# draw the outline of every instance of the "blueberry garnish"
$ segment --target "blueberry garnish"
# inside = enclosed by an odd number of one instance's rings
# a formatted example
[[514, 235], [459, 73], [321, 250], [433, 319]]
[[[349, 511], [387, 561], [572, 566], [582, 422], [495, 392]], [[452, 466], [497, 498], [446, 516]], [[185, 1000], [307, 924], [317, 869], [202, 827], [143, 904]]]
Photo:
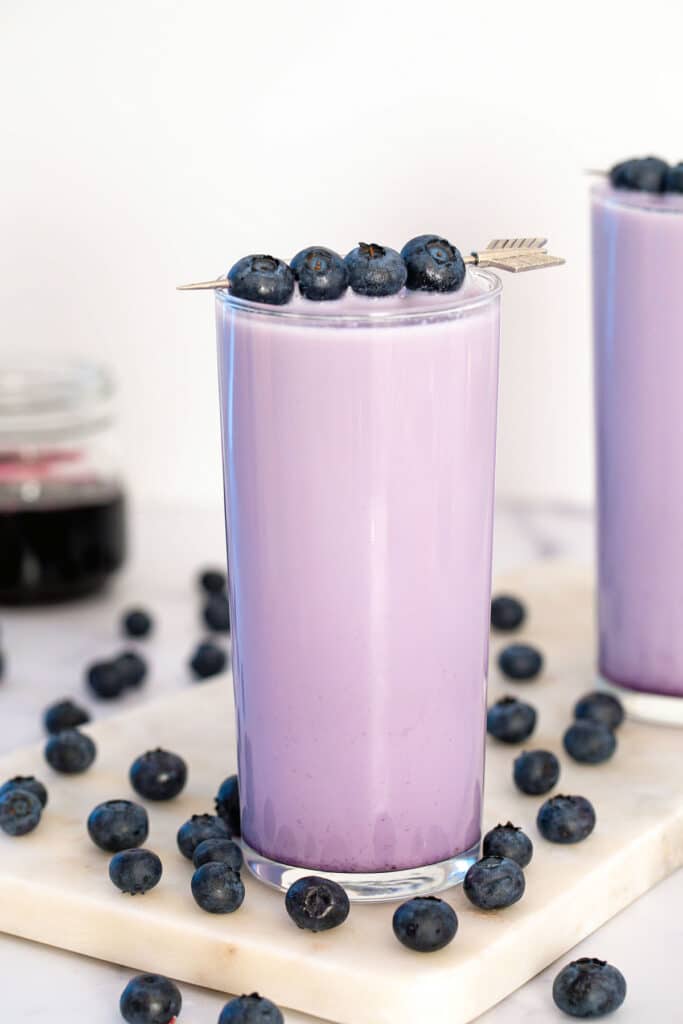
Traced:
[[70, 699], [66, 699], [50, 705], [44, 713], [44, 723], [47, 733], [54, 734], [68, 728], [75, 728], [90, 721], [90, 714]]
[[667, 172], [665, 183], [665, 192], [683, 193], [683, 161], [669, 168]]
[[456, 913], [448, 903], [435, 897], [415, 897], [400, 905], [393, 915], [393, 931], [399, 941], [408, 948], [417, 952], [429, 953], [442, 949], [452, 941], [458, 929], [458, 921]]
[[225, 820], [233, 836], [241, 836], [240, 811], [239, 784], [237, 775], [231, 775], [222, 782], [215, 799], [215, 805], [216, 813]]
[[112, 854], [141, 846], [147, 838], [149, 826], [147, 813], [143, 807], [128, 800], [111, 800], [97, 805], [90, 814], [87, 820], [87, 830], [92, 841], [100, 848]]
[[205, 642], [198, 645], [189, 662], [191, 669], [196, 678], [203, 679], [208, 678], [223, 671], [227, 662], [227, 655], [223, 649], [210, 642]]
[[203, 618], [205, 623], [208, 628], [216, 632], [226, 633], [230, 633], [230, 615], [228, 599], [226, 593], [218, 593], [210, 596], [203, 610]]
[[554, 1001], [558, 1008], [570, 1016], [583, 1019], [596, 1019], [611, 1013], [621, 1006], [626, 996], [627, 987], [625, 979], [619, 970], [605, 961], [594, 958], [581, 958], [565, 966], [555, 978], [552, 992]]
[[342, 924], [348, 916], [350, 907], [348, 898], [343, 888], [335, 882], [318, 876], [305, 876], [292, 883], [286, 894], [285, 901], [286, 909], [290, 917], [298, 927], [315, 932], [329, 930]]
[[595, 811], [588, 800], [580, 796], [558, 795], [545, 801], [539, 810], [537, 817], [537, 826], [542, 836], [549, 841], [561, 844], [571, 844], [579, 842], [588, 837], [594, 829], [596, 821]]
[[136, 688], [140, 686], [146, 677], [148, 669], [146, 661], [136, 652], [132, 651], [125, 651], [114, 659], [113, 665], [120, 674], [121, 681], [124, 687]]
[[525, 881], [523, 872], [519, 864], [509, 858], [497, 856], [487, 856], [473, 864], [466, 873], [463, 884], [463, 891], [470, 901], [477, 907], [484, 910], [502, 909], [515, 903], [521, 898], [525, 890]]
[[48, 800], [48, 794], [45, 786], [37, 779], [33, 776], [15, 776], [0, 786], [0, 796], [11, 789], [21, 789], [29, 792], [36, 796], [40, 802], [43, 809], [46, 805]]
[[180, 1014], [182, 1003], [181, 993], [175, 984], [169, 979], [160, 975], [145, 974], [133, 977], [126, 986], [120, 998], [120, 1011], [123, 1018], [130, 1024], [168, 1024]]
[[609, 759], [613, 754], [617, 745], [616, 738], [612, 730], [602, 723], [589, 720], [577, 720], [566, 731], [563, 738], [563, 744], [566, 751], [573, 759], [579, 762], [589, 764], [599, 764]]
[[228, 827], [222, 818], [208, 814], [194, 815], [181, 826], [177, 834], [177, 842], [179, 850], [187, 859], [192, 860], [195, 850], [200, 843], [209, 839], [230, 839], [231, 837]]
[[327, 248], [314, 246], [301, 250], [292, 260], [290, 266], [298, 282], [300, 291], [305, 298], [315, 301], [337, 300], [348, 288], [348, 271], [343, 259], [335, 252]]
[[539, 674], [543, 666], [543, 657], [537, 649], [528, 644], [512, 644], [502, 650], [499, 655], [498, 662], [500, 669], [507, 677], [519, 681], [526, 681], [534, 678]]
[[96, 749], [93, 739], [76, 729], [67, 729], [49, 738], [44, 751], [46, 760], [55, 771], [65, 774], [74, 774], [81, 773], [88, 769], [95, 759]]
[[521, 742], [530, 736], [536, 725], [537, 715], [535, 709], [530, 705], [511, 697], [503, 697], [489, 708], [487, 714], [487, 732], [502, 742], [511, 743]]
[[132, 764], [129, 774], [131, 784], [138, 794], [147, 800], [160, 801], [174, 799], [183, 789], [187, 780], [187, 767], [185, 762], [179, 755], [159, 748], [141, 754]]
[[617, 164], [609, 171], [609, 178], [613, 187], [618, 188], [643, 191], [653, 193], [661, 193], [665, 190], [669, 166], [667, 162], [652, 156], [632, 159]]
[[124, 893], [133, 895], [145, 893], [156, 886], [162, 877], [162, 863], [159, 857], [151, 850], [135, 848], [125, 850], [114, 855], [109, 864], [109, 875], [113, 884]]
[[86, 672], [86, 681], [94, 695], [103, 700], [114, 700], [121, 696], [126, 686], [126, 677], [119, 664], [114, 661], [100, 661], [89, 666]]
[[574, 708], [574, 717], [578, 720], [589, 720], [602, 723], [611, 729], [617, 729], [621, 724], [624, 717], [624, 711], [621, 702], [613, 695], [600, 691], [595, 691], [587, 694], [578, 700]]
[[284, 1018], [278, 1007], [268, 999], [261, 997], [257, 992], [250, 995], [242, 995], [232, 1000], [224, 1006], [219, 1017], [218, 1024], [284, 1024]]
[[205, 839], [195, 848], [193, 856], [193, 863], [196, 869], [207, 863], [223, 863], [235, 871], [239, 872], [243, 864], [243, 857], [240, 847], [230, 839]]
[[9, 835], [15, 837], [27, 834], [35, 829], [40, 821], [42, 810], [41, 802], [35, 794], [27, 790], [16, 787], [10, 787], [0, 794], [0, 828]]
[[501, 631], [511, 631], [520, 627], [524, 621], [526, 614], [524, 606], [518, 599], [508, 595], [498, 595], [491, 600], [491, 626], [495, 629]]
[[405, 244], [400, 253], [405, 262], [407, 270], [406, 288], [413, 290], [419, 290], [433, 292], [451, 292], [460, 288], [465, 278], [466, 268], [460, 251], [447, 240], [437, 235], [426, 234], [415, 237]]
[[545, 750], [524, 751], [515, 759], [513, 767], [513, 778], [518, 788], [524, 793], [530, 795], [540, 795], [546, 793], [555, 786], [559, 778], [560, 766], [558, 759], [553, 753]]
[[197, 868], [192, 877], [191, 884], [192, 895], [200, 908], [208, 912], [217, 914], [232, 913], [240, 907], [244, 899], [245, 891], [239, 872], [222, 862], [208, 862]]
[[293, 294], [295, 281], [293, 272], [285, 262], [272, 256], [259, 254], [246, 256], [235, 263], [228, 274], [228, 289], [231, 295], [254, 302], [275, 305], [282, 305], [288, 302]]
[[484, 858], [491, 856], [503, 857], [514, 861], [522, 868], [526, 867], [531, 861], [533, 854], [533, 844], [527, 835], [518, 827], [509, 822], [504, 825], [500, 824], [488, 832], [483, 838], [482, 851]]
[[405, 262], [397, 251], [377, 244], [360, 242], [357, 247], [347, 254], [344, 261], [349, 275], [349, 284], [354, 292], [367, 296], [376, 297], [392, 295], [398, 292], [405, 285], [407, 274]]
[[214, 594], [224, 592], [227, 586], [227, 578], [225, 572], [215, 569], [206, 569], [201, 572], [199, 578], [200, 587], [208, 594]]
[[144, 609], [131, 609], [122, 616], [122, 628], [124, 633], [128, 636], [134, 638], [143, 638], [150, 634], [153, 626], [153, 621], [151, 616]]

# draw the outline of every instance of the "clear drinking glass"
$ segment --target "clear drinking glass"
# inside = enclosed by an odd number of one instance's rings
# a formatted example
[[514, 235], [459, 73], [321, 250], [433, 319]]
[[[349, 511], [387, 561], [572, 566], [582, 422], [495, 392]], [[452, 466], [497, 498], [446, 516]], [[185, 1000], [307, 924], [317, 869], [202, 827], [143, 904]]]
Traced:
[[246, 862], [257, 877], [281, 889], [312, 871], [340, 881], [352, 899], [380, 900], [443, 889], [457, 882], [478, 855], [483, 784], [499, 335], [500, 281], [489, 271], [470, 269], [461, 293], [396, 302], [352, 296], [340, 303], [299, 302], [276, 308], [240, 301], [219, 290], [216, 305], [242, 828]]
[[654, 196], [644, 192], [617, 190], [600, 183], [592, 192], [592, 219], [598, 494], [599, 670], [604, 683], [616, 690], [630, 714], [651, 720], [683, 724], [683, 195]]

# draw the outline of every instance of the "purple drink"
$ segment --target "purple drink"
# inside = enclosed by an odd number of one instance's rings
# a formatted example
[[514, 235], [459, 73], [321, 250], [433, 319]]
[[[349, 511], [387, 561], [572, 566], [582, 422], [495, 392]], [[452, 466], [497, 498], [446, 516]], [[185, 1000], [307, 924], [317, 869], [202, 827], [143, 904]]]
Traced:
[[599, 539], [599, 666], [603, 679], [622, 690], [621, 697], [633, 715], [683, 723], [683, 399], [683, 194], [654, 195], [601, 185], [594, 188], [592, 204]]

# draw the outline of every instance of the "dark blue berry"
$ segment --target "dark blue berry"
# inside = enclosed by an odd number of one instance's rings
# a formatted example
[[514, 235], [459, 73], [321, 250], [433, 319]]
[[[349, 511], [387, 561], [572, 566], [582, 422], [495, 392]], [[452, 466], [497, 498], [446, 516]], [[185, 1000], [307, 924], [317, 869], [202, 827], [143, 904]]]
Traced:
[[300, 878], [291, 885], [286, 894], [285, 901], [286, 909], [290, 917], [299, 928], [317, 932], [332, 929], [342, 924], [348, 916], [350, 907], [348, 898], [343, 888], [334, 881], [312, 875]]
[[489, 708], [487, 714], [487, 730], [489, 734], [506, 743], [519, 743], [529, 737], [535, 728], [537, 717], [535, 709], [530, 705], [511, 697], [503, 697]]
[[55, 771], [65, 774], [75, 774], [84, 772], [89, 768], [95, 759], [96, 749], [93, 739], [76, 729], [67, 729], [49, 738], [45, 748], [45, 758]]
[[223, 863], [235, 871], [239, 872], [243, 864], [243, 857], [240, 847], [230, 839], [208, 839], [203, 841], [195, 848], [193, 856], [193, 863], [196, 868], [208, 863]]
[[182, 1003], [181, 993], [175, 984], [169, 979], [160, 975], [145, 974], [133, 977], [128, 983], [120, 998], [120, 1011], [123, 1018], [130, 1024], [168, 1024], [180, 1014]]
[[191, 884], [192, 895], [199, 907], [207, 912], [217, 914], [232, 913], [240, 907], [244, 899], [245, 890], [239, 873], [224, 863], [218, 862], [208, 862], [196, 869], [192, 877]]
[[572, 796], [558, 795], [545, 801], [539, 810], [537, 817], [537, 826], [542, 836], [549, 841], [562, 844], [572, 844], [582, 841], [592, 833], [596, 822], [595, 812], [590, 802], [581, 796]]
[[250, 995], [243, 995], [232, 1000], [224, 1006], [219, 1017], [218, 1024], [284, 1024], [284, 1018], [278, 1007], [270, 1001], [258, 995], [258, 992]]
[[114, 659], [113, 663], [120, 675], [124, 687], [136, 688], [140, 686], [146, 677], [148, 669], [145, 661], [140, 655], [133, 651], [125, 651]]
[[215, 800], [216, 813], [225, 820], [233, 836], [241, 836], [240, 808], [239, 785], [237, 775], [231, 775], [222, 782]]
[[288, 302], [293, 294], [295, 281], [293, 272], [285, 262], [269, 255], [249, 255], [236, 262], [228, 273], [229, 293], [236, 297], [254, 302], [275, 305], [282, 305]]
[[198, 845], [202, 842], [209, 839], [230, 839], [231, 837], [228, 827], [222, 818], [208, 814], [194, 815], [181, 826], [177, 834], [177, 843], [181, 853], [191, 861]]
[[484, 910], [502, 909], [515, 903], [521, 898], [525, 890], [525, 881], [523, 872], [519, 864], [509, 858], [498, 856], [486, 856], [471, 866], [465, 876], [462, 889], [470, 901], [477, 907]]
[[611, 729], [617, 729], [624, 719], [624, 712], [621, 702], [613, 695], [600, 691], [596, 691], [584, 695], [576, 704], [574, 708], [574, 717], [578, 720], [587, 720], [599, 722]]
[[540, 673], [543, 666], [543, 659], [541, 653], [535, 648], [526, 644], [513, 644], [503, 649], [499, 654], [498, 663], [503, 674], [512, 679], [519, 681], [526, 681], [534, 678]]
[[147, 838], [149, 826], [147, 813], [143, 807], [128, 800], [110, 800], [96, 806], [87, 818], [87, 828], [91, 839], [99, 847], [107, 852], [114, 853], [141, 846]]
[[589, 764], [598, 764], [610, 759], [616, 748], [617, 743], [616, 738], [612, 730], [602, 723], [589, 720], [580, 720], [573, 723], [566, 731], [563, 738], [563, 744], [566, 751], [573, 759], [579, 762]]
[[153, 626], [153, 621], [149, 613], [141, 609], [131, 609], [122, 616], [122, 628], [124, 633], [128, 636], [134, 638], [143, 638], [150, 634]]
[[51, 734], [55, 734], [65, 729], [78, 727], [90, 721], [90, 713], [69, 699], [65, 699], [49, 706], [44, 713], [44, 723], [46, 731]]
[[518, 788], [524, 793], [530, 795], [538, 795], [546, 793], [556, 785], [560, 774], [560, 765], [556, 756], [551, 752], [544, 750], [523, 751], [515, 760], [513, 767], [513, 777]]
[[131, 784], [138, 794], [147, 800], [160, 801], [174, 799], [183, 789], [187, 780], [187, 767], [185, 761], [178, 755], [160, 748], [142, 754], [132, 764], [129, 774]]
[[46, 805], [48, 800], [48, 794], [45, 786], [33, 776], [15, 776], [6, 782], [0, 787], [0, 796], [11, 789], [22, 789], [31, 793], [38, 798], [43, 809]]
[[16, 787], [11, 787], [0, 795], [0, 828], [9, 835], [15, 837], [24, 835], [34, 830], [40, 822], [42, 811], [41, 802], [35, 794], [27, 790]]
[[399, 941], [408, 948], [417, 952], [429, 953], [442, 949], [452, 941], [458, 929], [458, 921], [455, 911], [448, 903], [435, 897], [416, 897], [400, 905], [394, 913], [392, 922], [394, 933]]
[[432, 292], [451, 292], [460, 288], [465, 278], [466, 268], [460, 251], [447, 240], [437, 235], [419, 235], [407, 242], [401, 251], [401, 255], [405, 262], [407, 270], [406, 287], [412, 290], [420, 290]]
[[526, 612], [522, 603], [517, 599], [508, 595], [498, 595], [491, 600], [491, 626], [495, 629], [501, 631], [511, 631], [520, 627], [526, 618]]
[[613, 187], [657, 193], [665, 191], [669, 166], [667, 162], [655, 157], [649, 157], [632, 159], [616, 164], [611, 170], [609, 176]]
[[482, 851], [484, 858], [492, 856], [502, 857], [514, 861], [522, 868], [526, 867], [531, 861], [533, 854], [533, 845], [530, 839], [521, 829], [510, 822], [504, 825], [500, 824], [488, 832], [483, 838]]
[[225, 669], [227, 662], [227, 656], [225, 650], [210, 642], [205, 642], [198, 645], [189, 662], [192, 671], [196, 678], [204, 679], [220, 673]]
[[606, 962], [595, 958], [581, 958], [569, 964], [560, 971], [553, 982], [553, 999], [558, 1008], [570, 1016], [583, 1019], [596, 1019], [611, 1013], [621, 1006], [626, 996], [627, 986], [624, 978], [620, 971]]
[[345, 258], [345, 263], [349, 277], [349, 284], [354, 292], [367, 296], [376, 297], [392, 295], [398, 292], [405, 285], [407, 274], [405, 262], [397, 251], [374, 243], [366, 243], [360, 242], [358, 247], [349, 252]]
[[227, 576], [222, 570], [212, 569], [206, 569], [201, 572], [199, 578], [200, 587], [208, 594], [222, 593], [226, 590], [227, 584]]
[[683, 193], [683, 161], [669, 168], [666, 176], [665, 185], [665, 191], [677, 193]]
[[348, 288], [348, 272], [343, 259], [335, 252], [324, 247], [313, 246], [302, 250], [294, 257], [290, 264], [299, 285], [300, 292], [305, 298], [315, 301], [337, 300]]
[[162, 877], [162, 864], [160, 858], [151, 850], [135, 848], [125, 850], [116, 854], [111, 860], [109, 866], [109, 875], [113, 884], [124, 893], [133, 895], [145, 893], [156, 886]]
[[210, 629], [217, 632], [226, 633], [230, 633], [230, 615], [228, 598], [225, 593], [211, 595], [203, 610], [203, 616], [206, 626]]
[[88, 667], [86, 678], [89, 687], [98, 698], [106, 700], [112, 700], [120, 697], [126, 687], [125, 675], [118, 664], [114, 661], [104, 661], [95, 663]]

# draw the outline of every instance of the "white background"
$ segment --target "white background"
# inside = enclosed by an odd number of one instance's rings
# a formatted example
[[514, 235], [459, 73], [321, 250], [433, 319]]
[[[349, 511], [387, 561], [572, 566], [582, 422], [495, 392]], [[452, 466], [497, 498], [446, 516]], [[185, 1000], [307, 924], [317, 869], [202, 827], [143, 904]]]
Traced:
[[286, 257], [307, 243], [321, 243], [345, 251], [362, 238], [399, 246], [414, 233], [436, 230], [467, 251], [494, 236], [544, 233], [568, 260], [567, 268], [506, 280], [498, 481], [502, 496], [582, 503], [592, 500], [592, 449], [586, 167], [606, 167], [621, 157], [655, 151], [672, 160], [683, 159], [681, 124], [683, 15], [679, 4], [512, 2], [347, 3], [199, 0], [165, 3], [154, 0], [0, 0], [0, 342], [4, 363], [10, 347], [68, 350], [111, 362], [123, 386], [123, 440], [135, 493], [142, 499], [218, 502], [221, 485], [211, 297], [175, 294], [175, 283], [215, 276], [245, 252], [266, 251]]

